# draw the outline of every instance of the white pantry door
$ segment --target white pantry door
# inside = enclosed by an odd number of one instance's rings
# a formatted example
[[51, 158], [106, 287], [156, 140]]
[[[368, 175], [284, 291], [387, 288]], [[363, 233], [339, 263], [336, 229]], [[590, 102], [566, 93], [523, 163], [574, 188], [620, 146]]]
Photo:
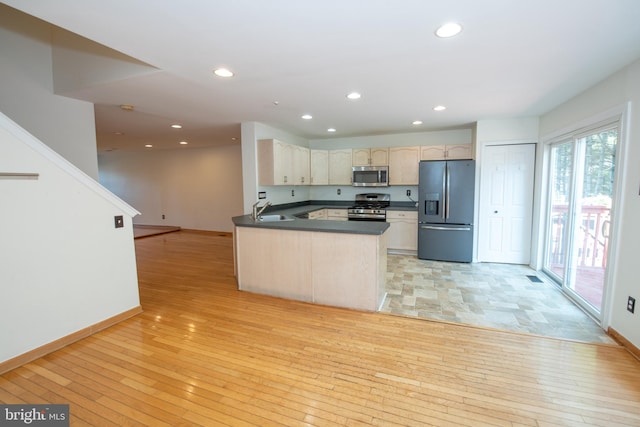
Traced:
[[530, 260], [535, 155], [535, 144], [519, 144], [515, 145], [506, 145], [486, 146], [482, 155], [479, 222], [478, 227], [478, 261], [487, 262], [522, 264], [529, 264]]

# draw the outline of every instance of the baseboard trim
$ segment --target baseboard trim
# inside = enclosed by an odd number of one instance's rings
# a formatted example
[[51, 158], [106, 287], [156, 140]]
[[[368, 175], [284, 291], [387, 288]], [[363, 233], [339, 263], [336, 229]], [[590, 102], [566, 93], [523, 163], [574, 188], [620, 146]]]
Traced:
[[46, 355], [89, 336], [143, 312], [142, 307], [138, 306], [131, 309], [66, 336], [22, 354], [6, 361], [0, 363], [0, 375]]
[[640, 349], [637, 347], [623, 336], [614, 329], [609, 326], [607, 332], [611, 337], [622, 345], [626, 349], [635, 357], [640, 361]]
[[399, 255], [417, 256], [417, 250], [412, 250], [394, 249], [388, 248], [387, 251], [388, 254]]
[[222, 237], [232, 237], [233, 233], [231, 232], [218, 231], [208, 230], [188, 229], [182, 228], [181, 231], [189, 233], [192, 233], [208, 235]]

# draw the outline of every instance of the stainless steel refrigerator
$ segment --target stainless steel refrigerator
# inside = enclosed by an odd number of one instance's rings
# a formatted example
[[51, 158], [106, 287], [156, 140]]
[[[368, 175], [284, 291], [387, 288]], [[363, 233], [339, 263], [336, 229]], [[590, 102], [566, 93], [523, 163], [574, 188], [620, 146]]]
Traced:
[[473, 250], [473, 228], [474, 206], [475, 172], [475, 160], [452, 160], [450, 161], [420, 161], [419, 173], [418, 258], [423, 259], [460, 262], [471, 262]]

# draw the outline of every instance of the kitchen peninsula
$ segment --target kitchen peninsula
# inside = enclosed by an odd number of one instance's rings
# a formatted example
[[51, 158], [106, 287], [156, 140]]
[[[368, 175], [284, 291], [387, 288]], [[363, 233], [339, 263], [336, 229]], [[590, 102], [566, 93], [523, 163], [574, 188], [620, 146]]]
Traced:
[[281, 216], [285, 220], [266, 221], [254, 220], [251, 215], [234, 217], [234, 256], [235, 272], [240, 290], [327, 305], [377, 312], [385, 297], [385, 281], [387, 266], [387, 235], [388, 223], [371, 221], [342, 221], [302, 219], [296, 216], [321, 208], [315, 205], [280, 211], [269, 210], [269, 215]]

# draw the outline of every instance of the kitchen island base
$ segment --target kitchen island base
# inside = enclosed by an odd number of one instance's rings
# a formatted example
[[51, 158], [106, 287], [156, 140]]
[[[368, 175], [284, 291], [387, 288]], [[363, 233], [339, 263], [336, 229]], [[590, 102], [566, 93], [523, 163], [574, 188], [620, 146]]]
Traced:
[[235, 226], [234, 238], [235, 271], [240, 290], [333, 306], [372, 311], [378, 311], [385, 297], [385, 283], [387, 267], [387, 234], [356, 234], [289, 230]]

